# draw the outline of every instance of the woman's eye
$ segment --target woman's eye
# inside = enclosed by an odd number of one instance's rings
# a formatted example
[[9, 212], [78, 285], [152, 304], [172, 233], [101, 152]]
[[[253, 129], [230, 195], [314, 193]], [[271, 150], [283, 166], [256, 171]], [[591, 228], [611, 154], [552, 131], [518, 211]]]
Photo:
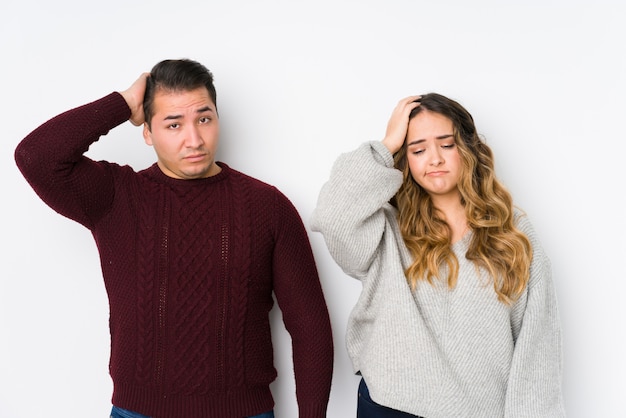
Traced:
[[452, 148], [454, 148], [456, 144], [454, 143], [450, 144], [442, 145], [442, 147], [447, 149]]
[[416, 150], [412, 151], [412, 154], [417, 155], [422, 153], [425, 151], [422, 149], [418, 149], [420, 150]]

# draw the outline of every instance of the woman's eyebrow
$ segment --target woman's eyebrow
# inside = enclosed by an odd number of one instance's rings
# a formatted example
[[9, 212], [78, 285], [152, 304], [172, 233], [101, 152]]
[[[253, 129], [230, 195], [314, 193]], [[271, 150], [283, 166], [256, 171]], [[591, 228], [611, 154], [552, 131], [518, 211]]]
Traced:
[[[449, 139], [447, 138], [453, 137], [453, 134], [443, 134], [445, 135], [436, 136], [435, 139], [438, 140]], [[423, 142], [427, 139], [417, 139], [412, 141], [407, 144], [409, 146], [418, 144]]]

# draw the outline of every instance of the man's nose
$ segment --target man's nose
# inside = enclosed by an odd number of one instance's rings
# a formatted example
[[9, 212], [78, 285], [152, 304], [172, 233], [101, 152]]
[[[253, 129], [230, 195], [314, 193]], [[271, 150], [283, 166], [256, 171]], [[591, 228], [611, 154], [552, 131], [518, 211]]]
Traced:
[[197, 126], [191, 126], [187, 128], [186, 139], [186, 145], [191, 148], [197, 148], [203, 144], [203, 140], [199, 130]]

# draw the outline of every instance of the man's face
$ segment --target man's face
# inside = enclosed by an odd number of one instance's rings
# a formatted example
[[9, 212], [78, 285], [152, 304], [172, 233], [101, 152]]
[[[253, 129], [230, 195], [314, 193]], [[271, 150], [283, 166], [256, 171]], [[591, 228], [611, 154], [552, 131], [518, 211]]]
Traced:
[[153, 146], [158, 158], [157, 164], [164, 174], [170, 177], [180, 179], [194, 179], [210, 177], [220, 172], [221, 168], [215, 163], [215, 154], [218, 146], [219, 130], [219, 120], [216, 108], [206, 88], [202, 87], [191, 91], [159, 91], [155, 92], [153, 107], [154, 111], [151, 123], [151, 130], [145, 122], [143, 133], [146, 144]]

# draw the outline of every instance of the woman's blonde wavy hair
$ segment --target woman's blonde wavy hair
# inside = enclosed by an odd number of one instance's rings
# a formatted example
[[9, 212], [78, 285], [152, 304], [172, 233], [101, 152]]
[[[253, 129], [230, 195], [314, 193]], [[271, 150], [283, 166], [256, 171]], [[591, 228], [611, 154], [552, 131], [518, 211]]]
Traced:
[[[532, 256], [532, 248], [528, 237], [515, 227], [512, 197], [495, 176], [493, 153], [477, 134], [472, 115], [458, 103], [435, 92], [421, 96], [420, 105], [410, 114], [410, 119], [425, 110], [441, 114], [452, 121], [454, 138], [462, 163], [461, 173], [458, 185], [468, 224], [474, 232], [465, 258], [487, 271], [493, 279], [495, 291], [499, 300], [509, 305], [519, 298], [528, 283]], [[408, 167], [406, 144], [394, 156], [395, 167], [403, 172], [404, 182], [392, 201], [397, 208], [399, 224], [406, 245], [415, 260], [405, 273], [409, 283], [414, 289], [420, 279], [433, 284], [433, 278], [438, 278], [441, 271], [448, 271], [447, 283], [450, 289], [457, 284], [459, 263], [451, 248], [451, 230], [440, 212], [434, 207], [431, 197], [412, 177]]]

